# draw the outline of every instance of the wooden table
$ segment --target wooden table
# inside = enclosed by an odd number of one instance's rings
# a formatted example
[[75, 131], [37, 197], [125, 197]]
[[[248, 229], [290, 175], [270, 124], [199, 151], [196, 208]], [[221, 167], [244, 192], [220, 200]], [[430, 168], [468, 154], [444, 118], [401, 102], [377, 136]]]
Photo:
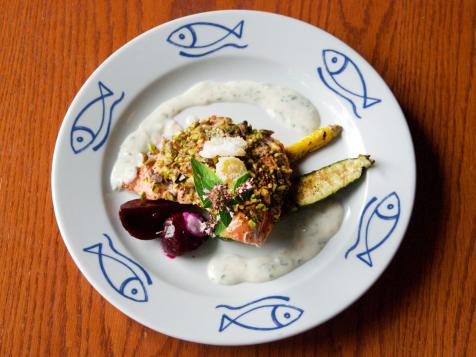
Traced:
[[[476, 4], [475, 0], [445, 1], [297, 1], [290, 4], [284, 1], [201, 1], [197, 0], [117, 2], [113, 1], [4, 1], [0, 2], [0, 160], [3, 166], [0, 170], [0, 355], [21, 355], [48, 356], [71, 355], [270, 356], [338, 355], [389, 356], [462, 356], [476, 353], [476, 138]], [[57, 228], [51, 202], [50, 173], [55, 140], [65, 112], [79, 88], [96, 67], [118, 48], [144, 31], [172, 19], [192, 13], [225, 8], [244, 8], [265, 10], [299, 18], [322, 28], [340, 38], [358, 51], [375, 67], [392, 89], [405, 112], [415, 143], [418, 167], [418, 184], [415, 208], [408, 232], [396, 257], [378, 282], [356, 303], [327, 323], [295, 337], [265, 345], [230, 348], [207, 346], [180, 341], [155, 332], [131, 320], [103, 299], [82, 276], [67, 252]]]

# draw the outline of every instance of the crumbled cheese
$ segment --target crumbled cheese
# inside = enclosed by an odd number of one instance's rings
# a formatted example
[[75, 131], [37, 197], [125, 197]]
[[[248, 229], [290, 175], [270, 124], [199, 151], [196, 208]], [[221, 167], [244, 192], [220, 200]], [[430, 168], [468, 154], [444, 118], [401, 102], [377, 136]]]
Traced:
[[202, 150], [200, 151], [199, 155], [205, 158], [213, 158], [217, 156], [245, 156], [246, 152], [245, 151], [247, 144], [243, 138], [239, 137], [212, 137], [209, 141], [205, 142]]

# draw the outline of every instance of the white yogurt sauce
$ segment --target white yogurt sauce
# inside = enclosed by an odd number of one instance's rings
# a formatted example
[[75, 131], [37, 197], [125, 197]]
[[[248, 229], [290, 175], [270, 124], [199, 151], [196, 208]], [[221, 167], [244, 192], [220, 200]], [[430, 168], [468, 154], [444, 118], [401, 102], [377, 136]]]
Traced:
[[110, 180], [112, 189], [120, 189], [124, 183], [128, 183], [134, 180], [137, 175], [137, 167], [142, 163], [143, 159], [142, 152], [146, 151], [148, 143], [159, 144], [163, 136], [170, 137], [177, 132], [181, 130], [181, 126], [174, 120], [163, 116], [156, 110], [147, 117], [133, 133], [129, 134], [121, 145], [118, 156], [112, 170]]
[[304, 135], [318, 128], [320, 124], [319, 114], [313, 104], [306, 98], [294, 90], [287, 87], [250, 81], [236, 81], [224, 82], [204, 81], [196, 84], [185, 92], [164, 102], [151, 113], [139, 126], [134, 132], [127, 136], [120, 148], [119, 154], [112, 171], [110, 181], [113, 189], [119, 189], [123, 183], [131, 182], [136, 176], [138, 167], [142, 160], [141, 152], [145, 151], [149, 143], [158, 144], [163, 136], [170, 136], [180, 130], [180, 126], [173, 118], [186, 109], [191, 107], [223, 102], [233, 102], [255, 104], [261, 107], [272, 117], [290, 128], [300, 131]]
[[245, 257], [237, 255], [226, 254], [212, 258], [208, 266], [208, 278], [217, 284], [230, 285], [246, 282], [266, 282], [277, 278], [293, 270], [318, 254], [329, 240], [338, 230], [341, 225], [344, 214], [343, 206], [334, 200], [319, 204], [303, 209], [285, 218], [274, 227], [272, 239], [290, 239], [286, 237], [293, 237], [289, 243], [289, 247], [279, 250], [271, 254], [257, 257]]

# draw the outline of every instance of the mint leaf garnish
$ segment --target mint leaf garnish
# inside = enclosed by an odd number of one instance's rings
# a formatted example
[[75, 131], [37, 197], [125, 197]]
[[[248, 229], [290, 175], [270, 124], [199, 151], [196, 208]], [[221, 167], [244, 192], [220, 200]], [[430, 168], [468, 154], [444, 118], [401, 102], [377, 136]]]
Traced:
[[250, 174], [251, 173], [247, 172], [246, 173], [236, 179], [233, 186], [233, 192], [235, 192], [237, 188], [245, 182], [247, 181], [250, 176]]
[[[198, 195], [203, 203], [204, 207], [209, 209], [213, 206], [211, 200], [206, 196], [206, 191], [212, 191], [217, 184], [223, 185], [223, 181], [206, 165], [193, 158], [191, 158], [191, 164], [195, 188]], [[217, 236], [227, 228], [232, 221], [232, 217], [228, 209], [229, 206], [238, 202], [236, 197], [227, 202], [227, 207], [218, 211], [217, 218], [217, 224], [214, 233]], [[233, 194], [237, 188], [249, 179], [250, 175], [248, 172], [237, 178], [233, 186]], [[226, 191], [226, 186], [224, 188]]]
[[228, 227], [228, 226], [231, 222], [232, 218], [229, 212], [227, 211], [220, 211], [219, 214], [220, 220], [219, 218], [218, 224], [215, 229], [215, 233], [218, 237], [222, 231]]
[[192, 158], [191, 163], [195, 188], [199, 196], [203, 203], [205, 208], [209, 208], [212, 204], [205, 194], [205, 190], [211, 190], [217, 184], [223, 183], [221, 179], [209, 168], [204, 164]]

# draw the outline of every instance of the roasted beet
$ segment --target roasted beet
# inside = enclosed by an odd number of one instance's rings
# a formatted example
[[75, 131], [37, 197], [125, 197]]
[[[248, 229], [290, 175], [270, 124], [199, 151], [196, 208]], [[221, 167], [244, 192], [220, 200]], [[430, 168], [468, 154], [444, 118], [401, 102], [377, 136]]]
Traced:
[[192, 212], [180, 212], [171, 216], [165, 220], [161, 236], [161, 244], [165, 253], [172, 257], [181, 255], [188, 251], [197, 249], [204, 241], [207, 238], [202, 229], [203, 217], [196, 213]]
[[181, 212], [197, 210], [197, 208], [191, 205], [185, 205], [170, 201], [164, 200], [158, 200], [154, 201], [150, 200], [135, 199], [127, 202], [121, 205], [119, 213], [120, 219], [123, 226], [133, 237], [144, 240], [159, 238], [165, 221], [167, 218], [176, 213]]

